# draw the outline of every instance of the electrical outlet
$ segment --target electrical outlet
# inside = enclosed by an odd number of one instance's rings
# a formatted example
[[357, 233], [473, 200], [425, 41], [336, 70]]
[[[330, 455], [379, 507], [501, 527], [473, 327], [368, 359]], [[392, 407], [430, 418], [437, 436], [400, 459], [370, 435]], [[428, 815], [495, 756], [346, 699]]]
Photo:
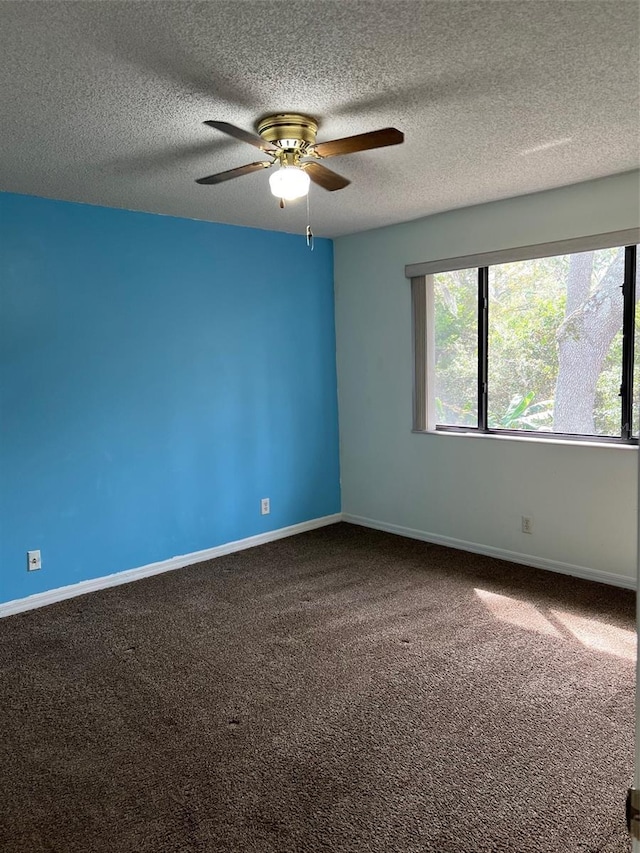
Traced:
[[264, 515], [270, 514], [270, 498], [262, 498], [261, 501], [261, 514]]
[[526, 516], [521, 516], [521, 529], [523, 533], [529, 534], [533, 534], [533, 518]]
[[27, 571], [35, 571], [41, 569], [41, 554], [40, 550], [32, 550], [27, 552], [27, 556], [28, 560], [27, 565]]

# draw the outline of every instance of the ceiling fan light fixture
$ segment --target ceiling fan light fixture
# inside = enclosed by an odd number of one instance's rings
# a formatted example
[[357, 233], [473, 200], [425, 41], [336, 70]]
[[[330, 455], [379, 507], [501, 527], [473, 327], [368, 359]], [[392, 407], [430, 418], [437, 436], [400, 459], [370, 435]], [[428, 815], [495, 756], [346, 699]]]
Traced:
[[275, 197], [289, 201], [304, 197], [308, 194], [310, 185], [310, 178], [308, 174], [298, 166], [288, 165], [284, 165], [270, 175], [269, 180], [270, 188], [272, 193]]
[[316, 143], [317, 120], [310, 116], [294, 113], [280, 113], [264, 117], [257, 125], [258, 136], [225, 121], [207, 120], [205, 124], [227, 135], [258, 148], [270, 157], [270, 161], [262, 160], [197, 179], [196, 183], [209, 185], [222, 183], [235, 178], [276, 165], [280, 166], [270, 176], [271, 193], [280, 200], [280, 208], [284, 207], [285, 202], [308, 196], [310, 182], [329, 192], [343, 189], [349, 185], [350, 181], [323, 165], [320, 161], [326, 158], [397, 145], [404, 141], [404, 133], [392, 127], [383, 128], [325, 142]]

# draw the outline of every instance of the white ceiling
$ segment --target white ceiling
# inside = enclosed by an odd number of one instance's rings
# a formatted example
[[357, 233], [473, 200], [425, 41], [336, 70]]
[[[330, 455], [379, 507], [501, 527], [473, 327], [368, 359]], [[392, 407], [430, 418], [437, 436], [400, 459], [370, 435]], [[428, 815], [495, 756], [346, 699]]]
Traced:
[[306, 224], [306, 203], [298, 202], [281, 211], [268, 189], [268, 173], [261, 171], [218, 186], [197, 186], [193, 179], [260, 159], [258, 150], [203, 126], [204, 119], [228, 121], [251, 131], [265, 113], [289, 111], [308, 113], [320, 119], [318, 142], [393, 125], [405, 133], [404, 145], [333, 158], [325, 164], [353, 181], [348, 188], [332, 194], [313, 186], [310, 198], [312, 227], [318, 236], [336, 236], [403, 221], [454, 208], [555, 187], [633, 169], [639, 166], [640, 6], [636, 0], [532, 0], [446, 1], [343, 0], [196, 2], [0, 2], [0, 189], [30, 194], [300, 233]]

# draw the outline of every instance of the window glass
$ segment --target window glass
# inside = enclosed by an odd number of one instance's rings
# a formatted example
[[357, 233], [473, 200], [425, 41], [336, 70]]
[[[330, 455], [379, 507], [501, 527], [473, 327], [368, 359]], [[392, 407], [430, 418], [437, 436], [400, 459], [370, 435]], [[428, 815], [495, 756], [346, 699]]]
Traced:
[[478, 426], [477, 382], [478, 366], [478, 273], [477, 269], [467, 269], [433, 275], [435, 353], [434, 390], [434, 412], [436, 423], [441, 425]]
[[488, 425], [489, 429], [512, 429], [600, 436], [620, 436], [621, 411], [619, 394], [621, 379], [622, 347], [624, 247], [497, 265], [489, 268]]

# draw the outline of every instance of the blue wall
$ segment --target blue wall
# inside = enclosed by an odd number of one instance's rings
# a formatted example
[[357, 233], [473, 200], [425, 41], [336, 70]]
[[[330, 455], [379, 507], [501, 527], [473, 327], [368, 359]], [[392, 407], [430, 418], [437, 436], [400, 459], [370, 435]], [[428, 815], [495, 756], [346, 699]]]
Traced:
[[[303, 237], [0, 193], [0, 602], [211, 547], [340, 510], [332, 242], [320, 239], [311, 253]], [[26, 550], [42, 549], [43, 570], [26, 573]], [[260, 516], [261, 497], [271, 498], [271, 516]]]

